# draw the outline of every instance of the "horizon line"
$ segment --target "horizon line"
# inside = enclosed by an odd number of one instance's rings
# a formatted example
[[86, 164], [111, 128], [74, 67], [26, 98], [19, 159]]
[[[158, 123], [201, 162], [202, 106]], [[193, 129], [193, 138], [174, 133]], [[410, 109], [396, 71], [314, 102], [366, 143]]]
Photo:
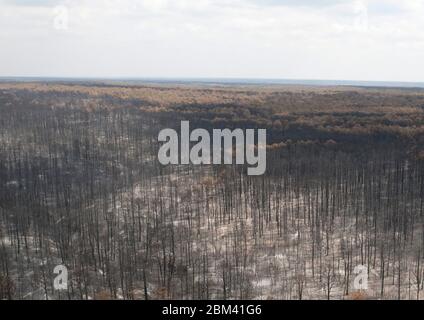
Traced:
[[14, 81], [20, 80], [25, 81], [69, 81], [73, 82], [84, 81], [134, 81], [159, 83], [163, 82], [170, 83], [188, 83], [223, 84], [240, 84], [249, 85], [247, 84], [282, 85], [286, 84], [303, 85], [332, 86], [364, 86], [391, 87], [424, 88], [424, 81], [407, 81], [385, 80], [362, 80], [340, 79], [287, 78], [277, 78], [233, 77], [137, 77], [115, 76], [106, 77], [92, 76], [0, 76], [0, 81], [5, 81], [9, 80]]

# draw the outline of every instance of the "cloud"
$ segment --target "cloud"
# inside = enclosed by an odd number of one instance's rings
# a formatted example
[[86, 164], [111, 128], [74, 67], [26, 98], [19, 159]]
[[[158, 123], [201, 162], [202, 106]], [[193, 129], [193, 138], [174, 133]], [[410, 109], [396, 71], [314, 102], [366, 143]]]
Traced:
[[313, 8], [322, 7], [320, 8], [325, 7], [336, 5], [347, 1], [339, 0], [265, 0], [261, 1], [257, 0], [246, 0], [248, 1], [255, 4], [259, 6], [267, 5], [276, 6], [285, 6], [308, 7], [315, 7]]
[[62, 4], [65, 1], [57, 0], [0, 0], [0, 5], [4, 4], [5, 5], [23, 6], [30, 7], [49, 7]]
[[[424, 54], [423, 21], [424, 8], [421, 1], [411, 0], [399, 2], [393, 0], [309, 1], [300, 1], [206, 0], [107, 0], [41, 1], [44, 5], [32, 5], [33, 1], [26, 0], [17, 5], [15, 1], [0, 2], [0, 42], [9, 44], [0, 50], [0, 75], [105, 76], [238, 77], [293, 78], [329, 78], [375, 80], [422, 80], [423, 63], [419, 57]], [[68, 10], [67, 28], [55, 28], [55, 7], [62, 3]]]

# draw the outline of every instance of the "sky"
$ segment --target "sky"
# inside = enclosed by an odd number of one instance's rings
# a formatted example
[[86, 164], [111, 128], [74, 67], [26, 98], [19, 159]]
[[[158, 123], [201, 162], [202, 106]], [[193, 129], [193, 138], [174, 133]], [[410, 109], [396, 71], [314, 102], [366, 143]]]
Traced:
[[0, 0], [0, 76], [85, 77], [118, 78], [244, 78], [409, 81], [424, 82], [424, 0], [178, 0]]

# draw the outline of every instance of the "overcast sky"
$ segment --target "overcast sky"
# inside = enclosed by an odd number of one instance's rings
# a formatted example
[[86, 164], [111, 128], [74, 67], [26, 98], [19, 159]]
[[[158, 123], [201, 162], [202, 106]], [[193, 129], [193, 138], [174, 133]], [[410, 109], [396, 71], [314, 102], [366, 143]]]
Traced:
[[424, 0], [251, 0], [65, 0], [0, 0], [0, 76], [119, 77], [224, 77], [247, 78], [323, 79], [401, 81], [424, 81]]

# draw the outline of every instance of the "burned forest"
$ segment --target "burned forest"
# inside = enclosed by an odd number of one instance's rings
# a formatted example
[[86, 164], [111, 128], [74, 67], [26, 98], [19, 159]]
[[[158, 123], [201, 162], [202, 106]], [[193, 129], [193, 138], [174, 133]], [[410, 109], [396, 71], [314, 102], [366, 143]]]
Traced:
[[[424, 299], [424, 89], [276, 85], [134, 84], [114, 82], [4, 82], [0, 83], [0, 299], [258, 299]], [[158, 160], [158, 132], [164, 128], [177, 128], [184, 119], [194, 128], [267, 129], [266, 173], [249, 177], [246, 165], [161, 165]], [[55, 267], [59, 265], [67, 266], [68, 279], [66, 291], [54, 288]], [[357, 288], [358, 276], [367, 273], [366, 287]]]

